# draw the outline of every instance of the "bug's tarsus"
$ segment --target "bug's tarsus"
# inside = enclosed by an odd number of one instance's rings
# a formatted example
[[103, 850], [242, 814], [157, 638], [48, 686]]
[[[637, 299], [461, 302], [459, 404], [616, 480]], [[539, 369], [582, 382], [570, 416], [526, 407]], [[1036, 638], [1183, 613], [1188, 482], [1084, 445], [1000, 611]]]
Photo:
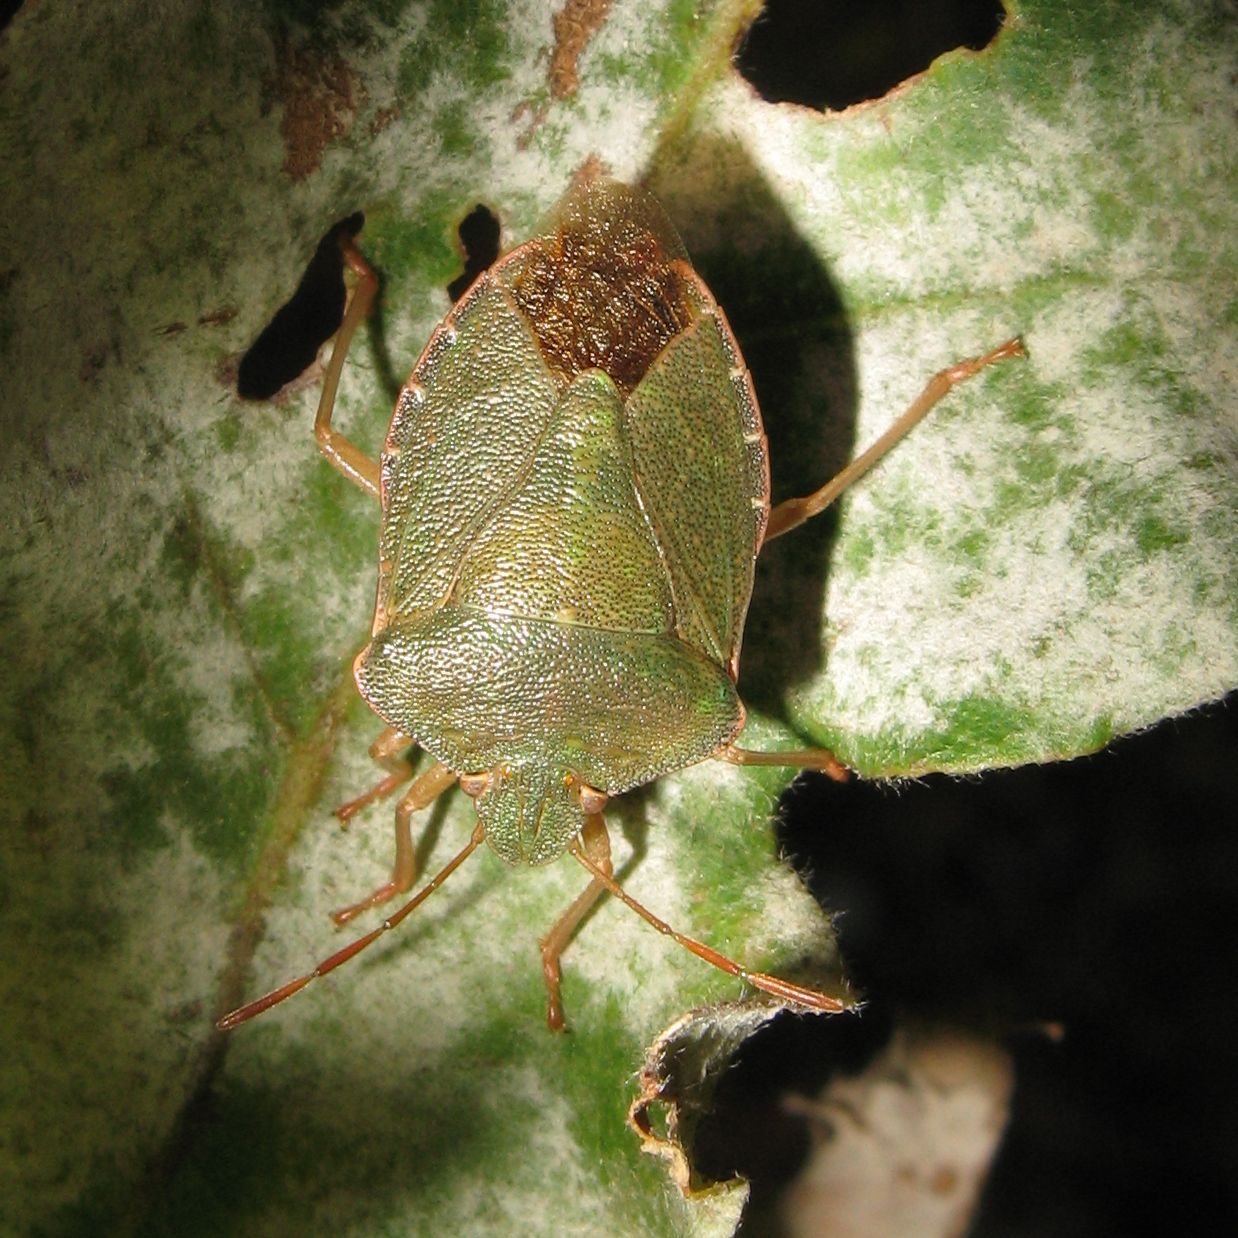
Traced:
[[624, 890], [602, 866], [596, 863], [577, 839], [570, 846], [571, 853], [593, 877], [595, 882], [617, 898], [660, 933], [667, 936], [699, 958], [719, 969], [754, 986], [762, 991], [792, 1003], [823, 1012], [840, 1013], [846, 1009], [845, 1003], [835, 997], [775, 976], [749, 970], [712, 948], [676, 930], [655, 915]]
[[377, 275], [356, 247], [351, 236], [340, 235], [339, 244], [346, 263], [356, 275], [357, 282], [335, 340], [330, 360], [326, 370], [314, 429], [321, 453], [344, 476], [376, 499], [380, 498], [379, 463], [363, 452], [344, 435], [332, 427], [331, 421], [343, 365], [355, 330], [368, 314], [378, 285]]
[[932, 408], [958, 384], [972, 377], [989, 366], [1008, 359], [1026, 356], [1022, 340], [1016, 336], [979, 357], [967, 359], [943, 370], [933, 376], [913, 403], [878, 439], [826, 484], [809, 495], [784, 501], [771, 511], [765, 535], [766, 542], [791, 530], [823, 511], [852, 484], [867, 472], [900, 440], [930, 412]]
[[478, 823], [465, 847], [454, 857], [411, 899], [388, 917], [375, 929], [350, 943], [321, 962], [311, 971], [281, 986], [267, 994], [225, 1015], [217, 1021], [216, 1026], [219, 1031], [228, 1031], [262, 1013], [297, 993], [313, 981], [327, 974], [347, 962], [401, 922], [446, 881], [484, 841], [484, 828]]

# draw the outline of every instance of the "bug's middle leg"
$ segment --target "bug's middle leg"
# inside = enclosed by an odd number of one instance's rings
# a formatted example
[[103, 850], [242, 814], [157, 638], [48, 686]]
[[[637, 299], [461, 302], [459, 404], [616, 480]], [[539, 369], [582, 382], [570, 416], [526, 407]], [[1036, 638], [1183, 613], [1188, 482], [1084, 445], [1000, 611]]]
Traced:
[[[595, 876], [540, 942], [544, 978], [548, 994], [547, 1024], [552, 1031], [564, 1031], [565, 1020], [561, 996], [560, 958], [582, 920], [605, 891], [605, 882]], [[608, 877], [614, 877], [608, 832], [602, 814], [588, 814], [585, 819], [583, 834], [584, 847], [590, 859]]]
[[729, 743], [716, 754], [717, 758], [738, 765], [761, 765], [810, 769], [823, 773], [837, 781], [843, 782], [849, 779], [850, 771], [829, 749], [815, 748], [760, 752], [740, 748]]
[[411, 818], [414, 813], [428, 806], [441, 794], [455, 783], [457, 776], [437, 761], [432, 767], [416, 779], [397, 805], [395, 817], [396, 854], [390, 879], [375, 889], [371, 894], [355, 903], [332, 912], [332, 918], [338, 927], [345, 925], [362, 912], [382, 904], [411, 888], [416, 876], [416, 857], [411, 835]]

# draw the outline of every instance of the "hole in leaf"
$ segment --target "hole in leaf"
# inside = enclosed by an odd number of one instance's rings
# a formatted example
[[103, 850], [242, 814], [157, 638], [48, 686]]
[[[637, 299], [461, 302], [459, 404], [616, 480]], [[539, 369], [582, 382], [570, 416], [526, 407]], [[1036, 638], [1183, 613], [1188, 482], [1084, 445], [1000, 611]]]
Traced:
[[766, 0], [765, 8], [746, 35], [737, 60], [739, 71], [768, 102], [791, 102], [822, 110], [839, 110], [863, 101], [880, 98], [908, 78], [926, 69], [938, 55], [959, 47], [980, 51], [994, 39], [1007, 15], [1000, 0]]
[[457, 301], [481, 272], [488, 268], [497, 258], [499, 250], [500, 227], [498, 218], [484, 205], [478, 203], [459, 225], [458, 233], [465, 260], [463, 272], [447, 286], [447, 290], [452, 301]]
[[306, 370], [314, 361], [321, 346], [338, 328], [344, 313], [346, 292], [343, 276], [344, 258], [338, 242], [341, 236], [356, 237], [364, 223], [364, 216], [359, 212], [335, 223], [321, 239], [292, 297], [279, 309], [242, 358], [237, 372], [237, 391], [241, 398], [255, 400], [268, 399]]
[[[844, 911], [836, 922], [840, 949], [855, 986], [870, 1002], [860, 1025], [882, 1010], [902, 1025], [931, 1022], [1013, 1037], [1018, 1079], [1009, 1125], [970, 1234], [1183, 1232], [1183, 1181], [1201, 1232], [1222, 1232], [1204, 1217], [1232, 1216], [1232, 1140], [1217, 1140], [1238, 1112], [1238, 1074], [1232, 1070], [1235, 1006], [1232, 951], [1223, 947], [1238, 897], [1238, 782], [1232, 773], [1238, 742], [1238, 692], [1228, 697], [1121, 740], [1091, 757], [987, 772], [968, 781], [935, 774], [897, 788], [864, 778], [840, 785], [818, 775], [799, 778], [780, 802], [778, 841], [824, 906]], [[745, 1061], [725, 1077], [729, 1095], [814, 1093], [829, 1055], [808, 1045], [805, 1082], [791, 1081], [786, 1061], [801, 1048], [787, 1043], [768, 1052], [776, 1081], [733, 1079]], [[770, 1130], [743, 1109], [724, 1113], [719, 1085], [718, 1122], [727, 1131]], [[1052, 1201], [1029, 1225], [1028, 1200]], [[1051, 1033], [1054, 1023], [1067, 1029], [1060, 1043]], [[743, 1166], [760, 1171], [752, 1152]]]
[[751, 1223], [804, 1166], [812, 1147], [807, 1119], [784, 1103], [788, 1094], [815, 1096], [835, 1074], [851, 1075], [861, 1071], [888, 1041], [892, 1026], [888, 1014], [870, 1012], [862, 1019], [854, 1016], [816, 1017], [783, 1012], [745, 1042], [719, 1084], [709, 1111], [701, 1117], [690, 1152], [703, 1181], [718, 1182], [740, 1175], [750, 1183], [750, 1200], [744, 1219]]

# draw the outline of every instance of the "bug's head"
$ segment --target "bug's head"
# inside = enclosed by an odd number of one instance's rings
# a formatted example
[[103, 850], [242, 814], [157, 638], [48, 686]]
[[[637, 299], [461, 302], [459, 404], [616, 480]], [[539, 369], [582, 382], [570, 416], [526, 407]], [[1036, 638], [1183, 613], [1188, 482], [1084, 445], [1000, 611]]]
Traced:
[[608, 797], [585, 784], [570, 772], [549, 773], [541, 769], [503, 764], [491, 770], [460, 776], [459, 785], [474, 801], [489, 845], [502, 859], [511, 864], [534, 865], [549, 863], [563, 854], [582, 828], [586, 815], [601, 812]]

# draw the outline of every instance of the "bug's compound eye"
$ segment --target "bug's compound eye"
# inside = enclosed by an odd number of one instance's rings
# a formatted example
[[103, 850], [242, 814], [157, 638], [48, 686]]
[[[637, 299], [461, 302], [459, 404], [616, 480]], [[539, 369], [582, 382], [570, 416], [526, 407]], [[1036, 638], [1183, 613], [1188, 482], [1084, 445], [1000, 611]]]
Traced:
[[602, 812], [608, 800], [607, 795], [583, 783], [579, 783], [579, 799], [582, 811], [587, 815], [594, 815]]
[[468, 796], [475, 799], [484, 793], [489, 787], [493, 778], [489, 771], [484, 771], [479, 773], [473, 773], [461, 775], [458, 780], [460, 789]]

